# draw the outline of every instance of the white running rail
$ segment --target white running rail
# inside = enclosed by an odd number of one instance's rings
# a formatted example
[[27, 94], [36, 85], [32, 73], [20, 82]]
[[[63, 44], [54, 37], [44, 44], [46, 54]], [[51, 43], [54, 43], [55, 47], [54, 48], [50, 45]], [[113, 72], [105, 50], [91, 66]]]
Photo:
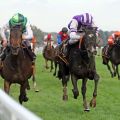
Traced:
[[0, 120], [42, 120], [42, 119], [38, 117], [34, 114], [28, 110], [24, 107], [20, 105], [20, 104], [15, 101], [3, 91], [0, 89]]

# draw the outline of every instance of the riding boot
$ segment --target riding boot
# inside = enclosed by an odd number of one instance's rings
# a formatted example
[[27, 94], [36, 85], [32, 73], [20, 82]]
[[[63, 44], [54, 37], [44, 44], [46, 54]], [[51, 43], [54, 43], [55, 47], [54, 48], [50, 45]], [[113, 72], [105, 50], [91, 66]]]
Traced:
[[6, 56], [9, 52], [10, 51], [10, 47], [8, 46], [7, 46], [4, 48], [3, 49], [0, 55], [0, 60], [3, 61], [6, 57]]
[[7, 54], [9, 51], [9, 47], [8, 46], [4, 48], [3, 49], [0, 55], [0, 70], [2, 67], [2, 61], [4, 61], [4, 59], [5, 59]]
[[34, 52], [33, 53], [30, 45], [27, 49], [28, 54], [30, 57], [33, 63], [35, 62], [36, 56]]
[[6, 55], [6, 48], [4, 48], [1, 53], [0, 56], [0, 60], [3, 61], [5, 59]]

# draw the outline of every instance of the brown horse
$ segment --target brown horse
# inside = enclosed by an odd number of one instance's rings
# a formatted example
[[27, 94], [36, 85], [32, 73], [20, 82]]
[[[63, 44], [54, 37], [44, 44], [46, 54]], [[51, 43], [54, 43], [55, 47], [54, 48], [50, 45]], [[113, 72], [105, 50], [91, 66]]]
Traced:
[[23, 100], [24, 102], [28, 101], [28, 99], [26, 93], [26, 89], [29, 83], [28, 84], [28, 80], [33, 74], [32, 62], [27, 52], [26, 53], [26, 48], [23, 48], [22, 43], [22, 27], [20, 26], [10, 27], [10, 42], [9, 51], [4, 61], [3, 62], [3, 67], [1, 71], [1, 75], [4, 80], [4, 88], [5, 92], [9, 94], [11, 84], [13, 83], [17, 83], [20, 84], [20, 90], [19, 101], [22, 105]]
[[44, 47], [43, 52], [43, 56], [45, 60], [45, 68], [48, 69], [49, 68], [48, 65], [48, 61], [52, 62], [51, 63], [51, 67], [50, 72], [52, 72], [53, 66], [54, 57], [55, 51], [54, 47], [51, 45], [51, 41], [47, 41], [47, 45]]

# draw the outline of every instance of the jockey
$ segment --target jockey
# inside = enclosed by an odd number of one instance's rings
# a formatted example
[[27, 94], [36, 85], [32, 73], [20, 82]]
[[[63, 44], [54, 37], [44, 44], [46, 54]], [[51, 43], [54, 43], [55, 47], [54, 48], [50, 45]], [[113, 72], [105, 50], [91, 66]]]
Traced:
[[120, 31], [118, 31], [109, 36], [108, 41], [108, 45], [110, 46], [114, 44], [116, 40], [120, 37]]
[[8, 48], [9, 39], [7, 39], [6, 34], [5, 35], [6, 31], [10, 31], [10, 27], [20, 25], [22, 25], [23, 31], [22, 30], [23, 34], [22, 33], [23, 44], [24, 44], [27, 49], [28, 47], [28, 53], [32, 60], [35, 60], [36, 56], [31, 50], [31, 44], [30, 44], [33, 37], [33, 32], [29, 23], [26, 17], [25, 18], [22, 14], [18, 13], [12, 16], [12, 17], [7, 24], [4, 25], [1, 29], [2, 44], [3, 48], [5, 48], [2, 52], [0, 56], [1, 60], [5, 60], [4, 59], [6, 55], [6, 51], [5, 53], [6, 48]]
[[57, 43], [59, 46], [62, 42], [63, 41], [67, 40], [68, 38], [69, 40], [68, 29], [65, 27], [63, 27], [61, 31], [58, 33], [57, 38]]
[[88, 13], [83, 13], [85, 14], [82, 14], [74, 16], [68, 25], [68, 27], [70, 30], [70, 37], [69, 44], [73, 44], [77, 42], [81, 39], [82, 39], [82, 38], [84, 34], [85, 33], [80, 33], [81, 30], [82, 32], [82, 27], [86, 26], [91, 27], [96, 27], [96, 25], [94, 23], [92, 15]]
[[[67, 56], [67, 48], [66, 50], [67, 41], [69, 38], [68, 32], [68, 28], [67, 27], [63, 27], [61, 31], [57, 34], [57, 38], [58, 50], [58, 54], [64, 53], [62, 54], [64, 58], [65, 57]], [[62, 43], [63, 43], [63, 44], [62, 45]]]
[[44, 36], [44, 45], [47, 45], [48, 41], [51, 45], [52, 47], [54, 42], [53, 39], [53, 37], [50, 33]]
[[119, 37], [120, 39], [120, 31], [117, 31], [113, 33], [113, 34], [108, 37], [108, 44], [106, 50], [106, 54], [109, 58], [110, 56], [110, 54], [113, 46], [116, 40], [117, 41]]
[[[69, 39], [67, 50], [68, 48], [67, 52], [68, 50], [67, 55], [69, 51], [69, 49], [71, 44], [73, 44], [77, 42], [81, 39], [83, 38], [84, 33], [82, 29], [82, 27], [86, 26], [92, 28], [92, 27], [96, 27], [97, 28], [95, 24], [94, 23], [92, 15], [88, 13], [84, 13], [79, 15], [74, 16], [68, 25], [68, 27], [70, 30], [70, 41]], [[95, 73], [94, 78], [94, 80], [98, 80], [99, 79], [99, 75], [97, 74], [95, 61], [95, 57], [93, 57], [91, 64], [94, 64], [94, 68], [91, 67], [91, 69], [93, 69]], [[97, 36], [97, 33], [96, 34]]]

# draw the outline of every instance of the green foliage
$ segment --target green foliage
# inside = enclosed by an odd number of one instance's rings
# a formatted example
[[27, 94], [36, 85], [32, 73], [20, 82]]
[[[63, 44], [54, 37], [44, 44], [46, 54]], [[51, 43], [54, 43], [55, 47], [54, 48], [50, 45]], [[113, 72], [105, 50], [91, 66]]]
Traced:
[[[97, 104], [96, 108], [91, 108], [91, 112], [84, 112], [83, 110], [83, 106], [81, 90], [81, 80], [78, 81], [78, 85], [80, 93], [80, 94], [77, 100], [73, 98], [71, 81], [69, 81], [68, 86], [68, 92], [69, 100], [65, 102], [62, 99], [62, 93], [63, 93], [61, 80], [59, 80], [55, 77], [53, 77], [53, 73], [50, 73], [49, 70], [44, 70], [44, 72], [42, 72], [44, 64], [43, 56], [39, 55], [37, 56], [36, 67], [36, 77], [37, 85], [40, 91], [37, 93], [34, 92], [32, 85], [32, 80], [30, 80], [31, 90], [27, 91], [29, 99], [30, 100], [22, 105], [28, 108], [28, 109], [44, 119], [45, 120], [119, 120], [120, 118], [120, 111], [119, 113], [120, 107], [120, 97], [119, 93], [120, 89], [120, 81], [116, 78], [111, 78], [106, 66], [102, 64], [102, 60], [100, 56], [96, 58], [97, 66], [97, 70], [100, 75], [101, 78], [98, 85], [98, 89]], [[94, 85], [94, 81], [91, 81], [91, 80], [87, 82], [87, 94], [86, 92], [88, 102], [91, 100], [93, 92]], [[19, 87], [17, 84], [13, 85], [12, 85], [11, 89], [10, 94], [17, 102], [18, 100], [19, 91]], [[1, 80], [1, 82], [0, 86], [3, 87], [3, 80]]]
[[[37, 40], [37, 45], [39, 46], [43, 46], [43, 42], [44, 36], [48, 34], [48, 32], [44, 32], [40, 29], [36, 27], [38, 26], [31, 25], [33, 32], [33, 33], [35, 36]], [[107, 44], [107, 40], [109, 36], [110, 35], [115, 31], [107, 31], [99, 30], [100, 37], [103, 39], [103, 46], [104, 46]], [[53, 37], [55, 42], [56, 42], [57, 33], [55, 32], [49, 32], [51, 33]], [[0, 42], [2, 38], [1, 37], [0, 35]]]
[[[44, 36], [48, 34], [47, 32], [44, 32], [40, 30], [40, 29], [35, 26], [32, 26], [33, 33], [37, 40], [37, 44], [40, 46], [44, 45], [43, 44], [43, 42]], [[56, 40], [56, 34], [58, 33], [52, 32], [51, 33], [54, 39], [55, 42]]]
[[99, 30], [100, 37], [101, 37], [103, 41], [103, 45], [104, 47], [107, 43], [108, 37], [115, 31], [107, 31]]

